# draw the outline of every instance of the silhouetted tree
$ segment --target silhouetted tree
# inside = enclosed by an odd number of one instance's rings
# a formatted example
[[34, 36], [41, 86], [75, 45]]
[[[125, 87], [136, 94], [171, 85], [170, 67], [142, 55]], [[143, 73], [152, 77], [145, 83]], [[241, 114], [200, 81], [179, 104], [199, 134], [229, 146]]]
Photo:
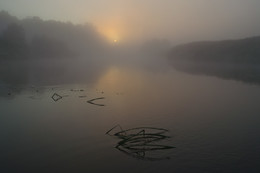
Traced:
[[2, 35], [0, 38], [0, 49], [1, 59], [11, 59], [24, 58], [28, 56], [28, 47], [26, 43], [25, 37], [25, 33], [23, 27], [17, 24], [10, 24], [7, 28], [7, 29], [3, 31]]
[[30, 49], [31, 47], [31, 54], [33, 58], [56, 58], [68, 58], [75, 57], [76, 55], [75, 53], [71, 51], [65, 42], [51, 38], [44, 36], [37, 36], [32, 39]]

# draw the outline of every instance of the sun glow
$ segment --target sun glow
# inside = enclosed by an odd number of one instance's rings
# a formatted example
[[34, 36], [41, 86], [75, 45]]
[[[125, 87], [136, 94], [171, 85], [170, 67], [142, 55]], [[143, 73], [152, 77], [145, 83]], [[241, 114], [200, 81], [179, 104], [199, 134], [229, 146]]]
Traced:
[[108, 28], [104, 27], [103, 29], [100, 29], [100, 32], [110, 41], [116, 43], [118, 42], [120, 38], [119, 36], [120, 34], [118, 33], [121, 33], [117, 30], [112, 28]]
[[96, 22], [95, 22], [100, 33], [105, 36], [108, 40], [109, 42], [113, 43], [117, 43], [122, 40], [122, 36], [123, 38], [125, 34], [125, 28], [124, 28], [122, 23], [120, 19], [121, 18], [107, 18], [105, 19], [100, 19]]
[[138, 73], [138, 72], [135, 73], [128, 69], [125, 69], [112, 66], [114, 67], [110, 67], [105, 74], [101, 77], [97, 83], [96, 88], [100, 89], [104, 89], [112, 91], [120, 91], [124, 90], [126, 91], [130, 90], [137, 91], [134, 89], [141, 88], [142, 88], [143, 84], [143, 79]]

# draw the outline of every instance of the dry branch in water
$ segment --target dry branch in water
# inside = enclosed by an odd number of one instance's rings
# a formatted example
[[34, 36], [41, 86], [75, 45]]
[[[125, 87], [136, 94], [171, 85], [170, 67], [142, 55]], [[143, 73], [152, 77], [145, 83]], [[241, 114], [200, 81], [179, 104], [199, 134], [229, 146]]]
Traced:
[[102, 99], [105, 99], [105, 97], [101, 97], [93, 99], [86, 101], [90, 104], [92, 104], [98, 106], [106, 106], [103, 104], [94, 103], [94, 101]]

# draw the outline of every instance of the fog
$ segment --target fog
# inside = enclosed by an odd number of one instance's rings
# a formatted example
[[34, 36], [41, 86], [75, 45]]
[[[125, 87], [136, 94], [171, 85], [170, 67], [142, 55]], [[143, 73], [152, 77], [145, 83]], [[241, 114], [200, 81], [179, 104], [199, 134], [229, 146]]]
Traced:
[[260, 35], [260, 25], [258, 21], [260, 2], [255, 0], [245, 1], [241, 0], [213, 1], [197, 0], [196, 2], [175, 0], [153, 1], [120, 1], [116, 0], [110, 1], [60, 1], [39, 1], [25, 0], [23, 1], [0, 1], [0, 26], [0, 62], [0, 81], [9, 84], [39, 84], [43, 85], [80, 82], [84, 83], [96, 81], [110, 66], [119, 64], [126, 66], [139, 67], [147, 70], [164, 71], [169, 60], [177, 56], [169, 57], [169, 53], [175, 46], [185, 43], [204, 40], [216, 40], [239, 39]]
[[180, 172], [260, 172], [259, 158], [260, 130], [260, 21], [260, 0], [107, 0], [0, 0], [0, 139], [1, 157], [0, 172], [44, 172], [89, 172], [93, 173], [106, 172], [120, 173], [135, 172], [165, 173]]
[[260, 11], [259, 13], [260, 2], [257, 0], [220, 0], [216, 1], [210, 0], [164, 0], [160, 1], [154, 0], [146, 0], [140, 1], [134, 0], [130, 1], [112, 0], [109, 1], [101, 0], [96, 1], [92, 0], [85, 1], [81, 0], [70, 1], [66, 0], [48, 0], [44, 1], [36, 0], [16, 0], [8, 1], [2, 0], [0, 3], [0, 10], [4, 10], [8, 11], [13, 15], [21, 19], [34, 16], [38, 16], [44, 20], [53, 20], [66, 22], [69, 21], [75, 24], [82, 24], [89, 22], [96, 26], [98, 30], [110, 40], [117, 39], [122, 42], [137, 41], [141, 42], [146, 40], [155, 38], [164, 39], [168, 39], [175, 44], [193, 41], [204, 40], [214, 40], [231, 39], [247, 37], [255, 35], [259, 35], [260, 26], [259, 22]]
[[[1, 70], [0, 76], [3, 83], [10, 84], [33, 84], [46, 85], [79, 82], [84, 83], [94, 81], [112, 65], [116, 64], [138, 66], [145, 66], [150, 62], [155, 65], [157, 61], [162, 61], [162, 57], [170, 49], [170, 44], [168, 40], [158, 39], [147, 40], [141, 44], [110, 42], [103, 35], [99, 33], [96, 27], [89, 23], [75, 25], [69, 22], [63, 22], [51, 20], [45, 21], [38, 17], [34, 17], [23, 19], [19, 19], [5, 11], [0, 12], [0, 30]], [[151, 67], [154, 65], [147, 65]]]

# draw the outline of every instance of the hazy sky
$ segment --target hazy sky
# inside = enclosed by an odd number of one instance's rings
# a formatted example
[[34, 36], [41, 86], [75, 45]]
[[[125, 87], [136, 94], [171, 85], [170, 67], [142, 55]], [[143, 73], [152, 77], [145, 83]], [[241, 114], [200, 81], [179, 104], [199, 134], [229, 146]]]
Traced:
[[0, 0], [0, 10], [6, 10], [12, 15], [22, 18], [30, 16], [38, 16], [44, 19], [51, 19], [65, 21], [70, 21], [74, 23], [81, 23], [90, 22], [97, 26], [98, 29], [111, 40], [116, 39], [121, 41], [130, 40], [141, 40], [149, 38], [164, 38], [172, 40], [174, 42], [182, 42], [200, 40], [239, 38], [256, 35], [260, 35], [260, 0]]

